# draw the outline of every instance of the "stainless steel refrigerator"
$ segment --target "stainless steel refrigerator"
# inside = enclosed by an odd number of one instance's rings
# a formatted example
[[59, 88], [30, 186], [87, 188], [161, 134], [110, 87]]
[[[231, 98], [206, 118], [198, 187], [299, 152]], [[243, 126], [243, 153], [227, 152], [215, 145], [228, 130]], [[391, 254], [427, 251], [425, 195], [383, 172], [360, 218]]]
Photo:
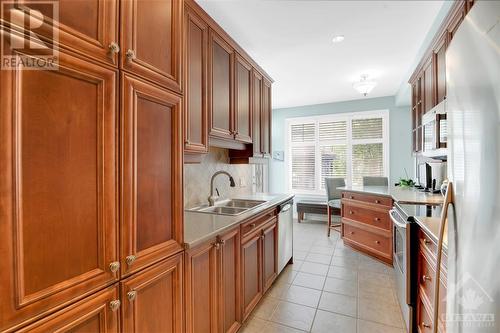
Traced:
[[448, 138], [448, 177], [452, 185], [450, 193], [453, 204], [448, 208], [448, 259], [446, 324], [448, 332], [500, 332], [500, 1], [477, 1], [462, 23], [451, 41], [446, 53]]

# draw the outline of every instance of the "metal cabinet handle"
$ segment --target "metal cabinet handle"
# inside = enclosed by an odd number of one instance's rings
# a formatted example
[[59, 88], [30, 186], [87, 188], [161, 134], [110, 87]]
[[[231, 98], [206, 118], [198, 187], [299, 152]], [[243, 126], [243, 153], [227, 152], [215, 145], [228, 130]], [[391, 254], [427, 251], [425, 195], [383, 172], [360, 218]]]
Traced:
[[380, 218], [376, 217], [373, 219], [378, 222], [381, 220]]
[[431, 277], [427, 276], [428, 275], [423, 275], [422, 278], [422, 282], [430, 281], [432, 280]]
[[115, 54], [119, 52], [120, 52], [120, 48], [119, 45], [115, 42], [111, 42], [108, 47], [110, 52], [110, 53]]
[[112, 261], [109, 265], [110, 271], [114, 273], [117, 272], [120, 267], [120, 263], [117, 261], [113, 262]]
[[265, 235], [262, 235], [261, 238], [263, 241], [265, 239]]
[[133, 301], [135, 300], [137, 295], [137, 291], [133, 290], [131, 292], [130, 290], [127, 294], [127, 299], [128, 297], [129, 301]]
[[130, 49], [129, 48], [126, 52], [126, 56], [128, 61], [134, 60], [136, 58], [136, 54], [134, 50]]
[[431, 242], [431, 241], [425, 238], [424, 239], [424, 244], [430, 244]]
[[255, 223], [251, 223], [250, 226], [251, 228], [255, 228], [256, 224]]
[[351, 215], [355, 213], [353, 211], [349, 211], [349, 215], [350, 213]]
[[379, 200], [375, 200], [375, 203], [378, 204], [381, 202]]
[[220, 247], [220, 243], [218, 242], [216, 242], [213, 244], [216, 250], [218, 250]]
[[130, 255], [126, 257], [126, 262], [128, 266], [131, 266], [134, 262], [136, 260], [136, 256], [134, 255]]
[[348, 232], [352, 235], [355, 233], [352, 231]]
[[121, 302], [120, 300], [114, 300], [109, 303], [109, 305], [111, 310], [114, 311], [118, 310], [119, 306], [120, 308]]
[[431, 325], [424, 322], [421, 323], [423, 327], [427, 328], [431, 328]]
[[354, 199], [354, 196], [350, 196], [350, 199]]
[[376, 244], [380, 244], [380, 241], [376, 240], [375, 243]]

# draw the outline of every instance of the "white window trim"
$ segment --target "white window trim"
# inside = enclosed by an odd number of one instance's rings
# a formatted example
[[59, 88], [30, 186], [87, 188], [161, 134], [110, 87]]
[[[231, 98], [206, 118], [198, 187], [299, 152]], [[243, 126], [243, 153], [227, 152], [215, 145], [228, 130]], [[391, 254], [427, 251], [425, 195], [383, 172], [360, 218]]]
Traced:
[[[316, 177], [315, 182], [315, 186], [317, 190], [293, 190], [291, 182], [292, 176], [292, 172], [290, 164], [291, 149], [290, 138], [290, 126], [296, 124], [302, 124], [308, 122], [314, 122], [316, 123], [328, 121], [340, 121], [345, 120], [347, 125], [347, 134], [348, 132], [347, 143], [348, 147], [352, 147], [353, 140], [357, 144], [380, 142], [380, 139], [352, 139], [351, 122], [352, 119], [363, 119], [373, 117], [382, 117], [384, 137], [382, 141], [384, 146], [384, 176], [390, 178], [390, 125], [389, 110], [385, 109], [380, 110], [362, 111], [358, 112], [338, 113], [314, 116], [306, 116], [289, 118], [285, 119], [285, 166], [287, 178], [287, 186], [288, 192], [298, 195], [303, 195], [312, 198], [324, 198], [326, 194], [325, 190], [320, 190], [320, 177]], [[352, 154], [351, 149], [347, 149], [347, 175], [346, 184], [351, 184], [352, 180]], [[317, 143], [319, 140], [319, 130], [315, 130], [315, 142], [295, 143], [295, 146], [315, 146], [315, 157], [319, 156], [319, 146]], [[321, 166], [315, 163], [315, 175], [321, 175]], [[333, 143], [345, 143], [341, 140], [331, 140], [322, 142]]]

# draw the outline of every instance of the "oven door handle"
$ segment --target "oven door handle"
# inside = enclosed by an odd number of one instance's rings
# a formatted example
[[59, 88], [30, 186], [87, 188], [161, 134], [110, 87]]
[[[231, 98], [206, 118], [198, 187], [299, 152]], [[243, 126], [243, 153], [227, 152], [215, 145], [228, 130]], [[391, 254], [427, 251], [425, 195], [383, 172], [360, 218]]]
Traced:
[[393, 209], [392, 208], [389, 212], [390, 218], [393, 223], [398, 227], [406, 229], [406, 223], [403, 223], [397, 220], [397, 218], [395, 218], [395, 214], [400, 215]]

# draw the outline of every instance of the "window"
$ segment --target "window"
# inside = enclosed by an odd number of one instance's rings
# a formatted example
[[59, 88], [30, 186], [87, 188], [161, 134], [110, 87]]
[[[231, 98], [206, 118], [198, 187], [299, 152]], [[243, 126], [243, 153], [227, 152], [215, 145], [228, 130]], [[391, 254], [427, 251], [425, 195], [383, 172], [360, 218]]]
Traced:
[[389, 115], [387, 110], [379, 111], [295, 118], [287, 119], [287, 165], [289, 177], [289, 190], [296, 193], [324, 195], [325, 184], [324, 179], [328, 177], [341, 177], [345, 179], [347, 185], [362, 185], [363, 176], [389, 176], [388, 155], [388, 125]]

